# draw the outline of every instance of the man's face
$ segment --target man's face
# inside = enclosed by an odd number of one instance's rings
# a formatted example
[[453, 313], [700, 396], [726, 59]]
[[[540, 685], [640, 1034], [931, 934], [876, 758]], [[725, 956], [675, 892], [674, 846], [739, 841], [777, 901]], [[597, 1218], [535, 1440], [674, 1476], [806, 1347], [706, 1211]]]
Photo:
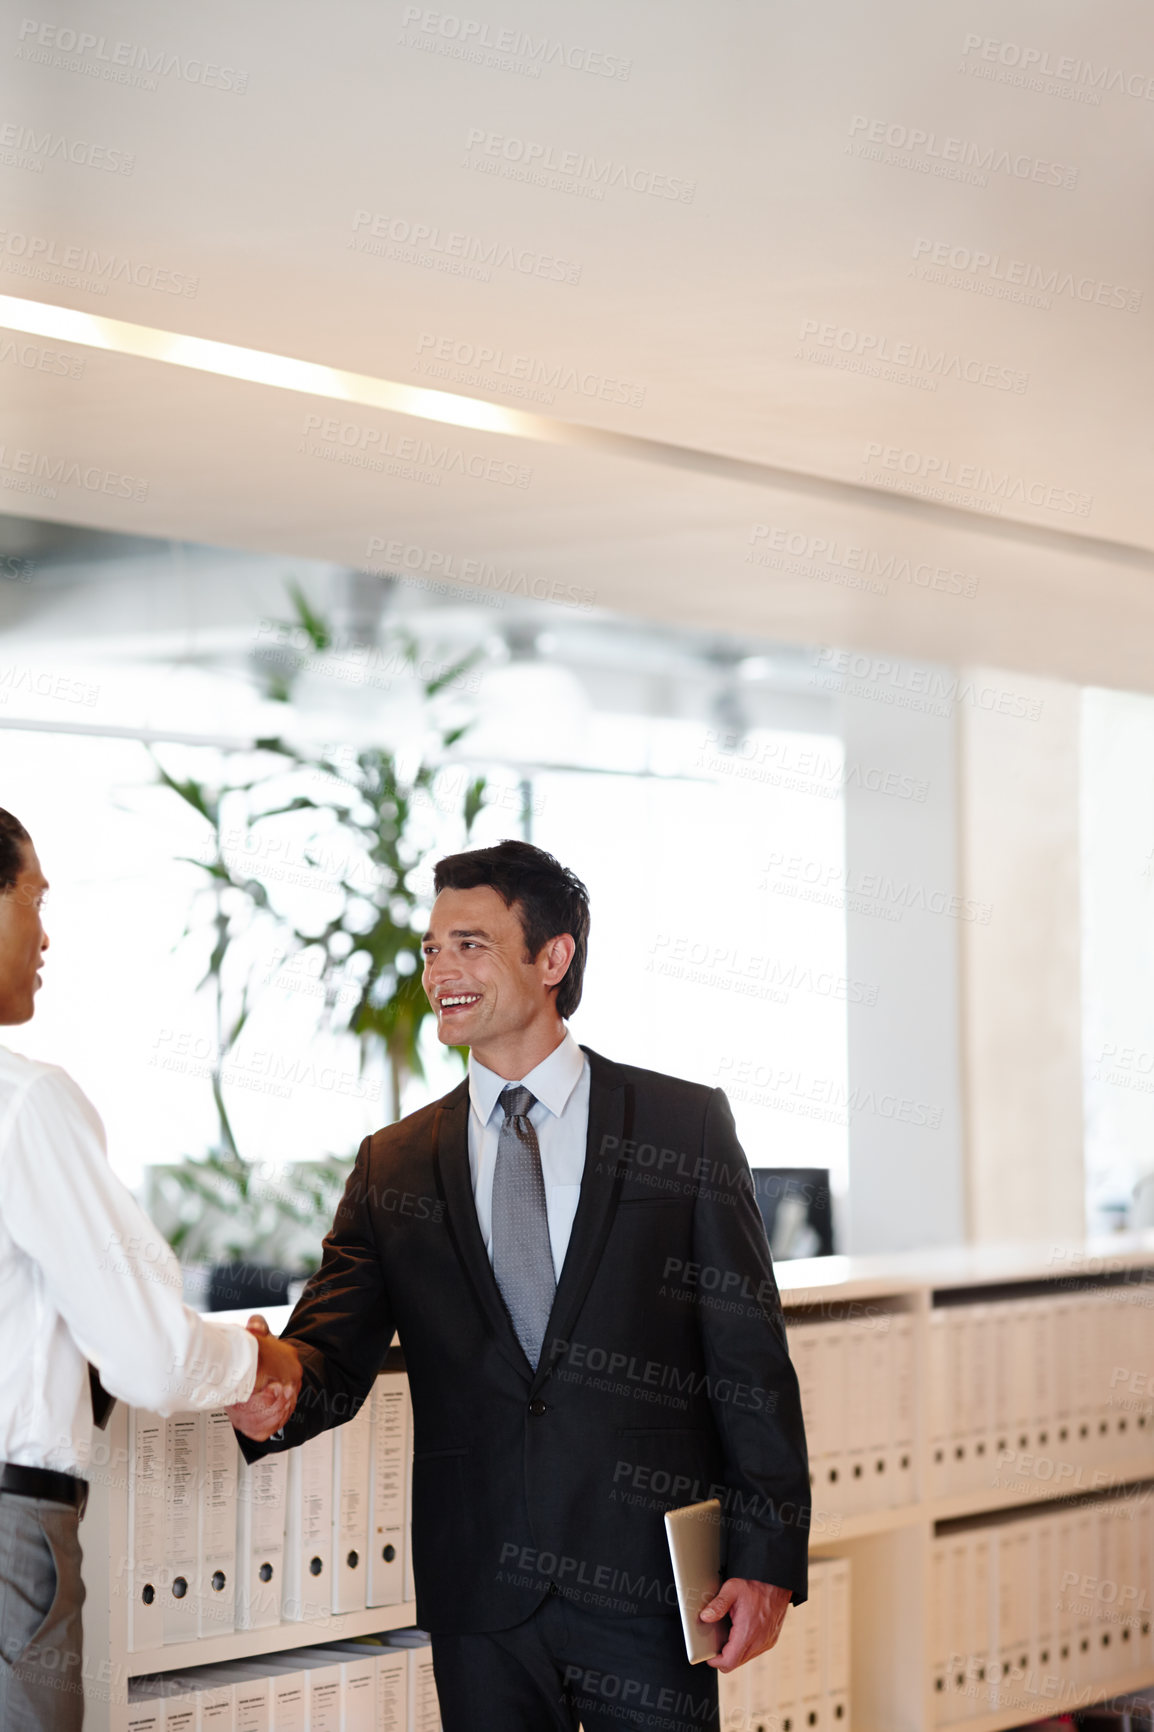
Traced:
[[0, 1026], [26, 1023], [33, 1016], [35, 995], [41, 983], [39, 970], [48, 942], [41, 916], [43, 900], [48, 887], [32, 844], [23, 843], [23, 866], [15, 884], [0, 896]]
[[424, 942], [423, 986], [437, 1017], [438, 1036], [445, 1045], [466, 1045], [476, 1049], [524, 1032], [540, 1017], [555, 1018], [555, 994], [548, 989], [564, 974], [569, 940], [551, 940], [535, 960], [528, 960], [517, 904], [509, 907], [491, 886], [482, 886], [467, 890], [445, 889], [436, 897]]

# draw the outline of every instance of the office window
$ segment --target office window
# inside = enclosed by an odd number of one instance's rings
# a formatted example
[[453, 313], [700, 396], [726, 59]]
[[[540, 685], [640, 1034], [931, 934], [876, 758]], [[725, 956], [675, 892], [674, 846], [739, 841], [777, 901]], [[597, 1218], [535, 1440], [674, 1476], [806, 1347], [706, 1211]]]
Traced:
[[[473, 832], [473, 845], [524, 832], [572, 866], [589, 884], [593, 908], [592, 946], [584, 999], [573, 1024], [577, 1038], [612, 1057], [726, 1088], [745, 1149], [754, 1165], [830, 1167], [838, 1191], [846, 1184], [845, 1009], [833, 983], [845, 974], [845, 920], [837, 895], [792, 897], [773, 859], [783, 853], [840, 863], [843, 851], [840, 744], [832, 738], [753, 731], [742, 753], [719, 756], [701, 722], [594, 710], [587, 719], [581, 768], [532, 771], [488, 761], [491, 796]], [[204, 830], [179, 802], [155, 790], [147, 750], [135, 740], [4, 730], [5, 801], [31, 828], [53, 886], [46, 917], [52, 944], [36, 1019], [9, 1034], [8, 1045], [67, 1066], [106, 1119], [113, 1165], [133, 1185], [146, 1165], [204, 1153], [216, 1130], [208, 1077], [215, 1048], [211, 1004], [195, 991], [204, 957], [181, 943], [193, 892], [204, 877], [180, 859], [203, 846]], [[275, 1163], [352, 1150], [385, 1115], [383, 1077], [370, 1065], [361, 1080], [356, 1042], [317, 1030], [317, 994], [300, 989], [259, 995], [225, 1094], [243, 1154]], [[193, 708], [223, 733], [252, 734], [251, 695], [241, 682], [185, 673], [180, 720], [187, 727]], [[410, 1081], [401, 1103], [407, 1112], [454, 1085], [462, 1071], [426, 1028], [427, 1078]], [[779, 760], [779, 747], [816, 753], [826, 774], [802, 790], [750, 769]], [[122, 664], [113, 675], [125, 719], [144, 717], [155, 670], [139, 675]], [[204, 748], [165, 746], [157, 750], [170, 771], [213, 778], [222, 759]], [[455, 820], [429, 815], [437, 851], [461, 845]], [[303, 916], [314, 892], [298, 892], [295, 912]]]

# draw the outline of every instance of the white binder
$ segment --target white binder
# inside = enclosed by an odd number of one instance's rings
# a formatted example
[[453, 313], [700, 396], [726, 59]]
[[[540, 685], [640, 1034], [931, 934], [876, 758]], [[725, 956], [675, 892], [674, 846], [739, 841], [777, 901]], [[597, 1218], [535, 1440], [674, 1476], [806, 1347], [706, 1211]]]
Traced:
[[847, 1512], [858, 1513], [869, 1507], [872, 1485], [873, 1451], [870, 1446], [875, 1424], [872, 1383], [875, 1372], [873, 1320], [856, 1319], [844, 1325], [844, 1442], [846, 1470], [840, 1507]]
[[234, 1430], [226, 1410], [218, 1409], [201, 1414], [203, 1467], [199, 1503], [199, 1531], [200, 1591], [198, 1597], [199, 1634], [203, 1637], [232, 1632], [235, 1627], [237, 1528], [237, 1475], [240, 1456]]
[[1020, 1302], [1012, 1305], [1012, 1332], [1010, 1394], [1010, 1434], [1007, 1445], [1011, 1460], [1006, 1463], [1011, 1468], [1020, 1451], [1032, 1451], [1036, 1405], [1035, 1384], [1036, 1322], [1037, 1312], [1035, 1302]]
[[408, 1657], [406, 1651], [395, 1649], [383, 1649], [377, 1659], [377, 1732], [408, 1732]]
[[332, 1430], [325, 1431], [290, 1451], [286, 1498], [285, 1593], [282, 1616], [289, 1621], [321, 1622], [331, 1614], [332, 1550], [332, 1489], [333, 1471]]
[[161, 1713], [159, 1723], [164, 1732], [200, 1732], [200, 1699], [195, 1685], [187, 1676], [154, 1681], [153, 1687], [158, 1690]]
[[823, 1651], [826, 1635], [828, 1565], [822, 1560], [810, 1564], [808, 1598], [799, 1610], [800, 1654], [798, 1693], [802, 1725], [820, 1725], [824, 1717], [821, 1712], [824, 1681]]
[[[290, 1699], [288, 1706], [293, 1715], [300, 1713], [307, 1732], [341, 1732], [342, 1682], [340, 1656], [325, 1650], [295, 1648], [266, 1655], [263, 1661], [273, 1675], [288, 1681], [285, 1692]], [[278, 1717], [274, 1732], [298, 1732], [295, 1725], [282, 1727], [280, 1723], [281, 1709], [274, 1700], [274, 1712]], [[297, 1691], [304, 1708], [298, 1707]]]
[[367, 1606], [367, 1557], [369, 1542], [369, 1479], [372, 1407], [370, 1395], [352, 1419], [333, 1431], [333, 1488], [332, 1521], [333, 1564], [331, 1605], [334, 1613], [362, 1610]]
[[1077, 1671], [1077, 1621], [1075, 1609], [1077, 1603], [1078, 1567], [1076, 1521], [1072, 1513], [1051, 1518], [1053, 1533], [1053, 1582], [1055, 1593], [1054, 1635], [1055, 1641], [1054, 1669], [1065, 1684], [1072, 1683]]
[[408, 1650], [408, 1732], [440, 1732], [441, 1718], [433, 1670], [432, 1649], [428, 1644]]
[[237, 1560], [236, 1629], [245, 1630], [272, 1627], [280, 1623], [284, 1582], [286, 1501], [289, 1458], [287, 1452], [263, 1457], [252, 1466], [240, 1461], [237, 1492]]
[[1030, 1663], [1032, 1624], [1032, 1603], [1035, 1579], [1033, 1522], [1014, 1522], [997, 1529], [996, 1553], [997, 1671], [996, 1680], [998, 1707], [1024, 1706], [1026, 1684]]
[[748, 1726], [752, 1732], [774, 1732], [780, 1724], [777, 1705], [777, 1674], [774, 1649], [757, 1657], [741, 1669], [749, 1673], [744, 1700]]
[[946, 1388], [948, 1407], [946, 1492], [955, 1493], [968, 1489], [973, 1389], [974, 1378], [972, 1361], [973, 1333], [970, 1324], [970, 1307], [963, 1305], [945, 1307], [946, 1341]]
[[199, 1696], [188, 1690], [178, 1696], [174, 1694], [166, 1699], [164, 1704], [165, 1712], [164, 1724], [165, 1732], [200, 1732], [201, 1721]]
[[967, 1717], [986, 1714], [994, 1705], [994, 1670], [996, 1663], [996, 1634], [993, 1628], [993, 1540], [990, 1530], [979, 1528], [966, 1535], [968, 1598], [963, 1604], [968, 1613], [967, 1666]]
[[1052, 1517], [1042, 1517], [1036, 1523], [1034, 1545], [1035, 1549], [1034, 1578], [1031, 1597], [1033, 1618], [1032, 1633], [1032, 1666], [1037, 1678], [1056, 1674], [1058, 1669], [1056, 1648], [1057, 1606], [1059, 1576], [1055, 1558], [1055, 1524]]
[[367, 1645], [350, 1641], [338, 1643], [312, 1650], [317, 1660], [326, 1659], [339, 1668], [341, 1692], [341, 1732], [377, 1732], [377, 1658], [379, 1650]]
[[125, 1723], [127, 1732], [166, 1732], [164, 1702], [160, 1699], [153, 1697], [132, 1700], [130, 1680], [129, 1691], [129, 1701]]
[[406, 1444], [405, 1448], [404, 1547], [404, 1568], [403, 1589], [405, 1602], [412, 1602], [416, 1599], [412, 1543], [411, 1539], [412, 1483], [413, 1472], [412, 1463], [414, 1427], [410, 1385], [406, 1374], [403, 1380], [405, 1396], [405, 1416]]
[[827, 1561], [825, 1600], [824, 1680], [823, 1691], [826, 1702], [826, 1727], [838, 1732], [849, 1732], [850, 1710], [850, 1618], [851, 1566], [849, 1558], [834, 1558]]
[[1060, 1340], [1056, 1332], [1054, 1301], [1048, 1297], [1029, 1301], [1034, 1317], [1034, 1381], [1035, 1403], [1033, 1435], [1029, 1448], [1045, 1450], [1049, 1447], [1054, 1423], [1056, 1391], [1055, 1367], [1058, 1356], [1068, 1351], [1068, 1344]]
[[130, 1652], [146, 1651], [160, 1646], [164, 1639], [164, 1584], [166, 1484], [165, 1459], [166, 1420], [140, 1409], [132, 1409], [129, 1418], [128, 1529], [128, 1648]]
[[1154, 1498], [1147, 1495], [1145, 1489], [1136, 1499], [1134, 1546], [1135, 1566], [1135, 1580], [1139, 1588], [1139, 1598], [1135, 1616], [1136, 1630], [1136, 1644], [1135, 1665], [1146, 1665], [1154, 1659]]
[[748, 1706], [750, 1686], [750, 1676], [757, 1664], [757, 1660], [750, 1660], [734, 1673], [717, 1673], [719, 1718], [721, 1732], [751, 1732], [754, 1722]]
[[376, 1379], [371, 1398], [370, 1485], [369, 1513], [368, 1606], [398, 1605], [405, 1597], [405, 1559], [407, 1535], [406, 1481], [409, 1453], [407, 1379], [403, 1374], [383, 1373]]
[[292, 1668], [272, 1674], [270, 1684], [271, 1732], [307, 1732], [308, 1700], [304, 1676], [301, 1670]]
[[203, 1471], [201, 1414], [180, 1412], [165, 1419], [166, 1498], [165, 1503], [163, 1620], [164, 1642], [168, 1644], [196, 1641], [198, 1633], [199, 1540], [198, 1523], [201, 1483]]
[[197, 1693], [199, 1712], [199, 1732], [235, 1732], [235, 1686], [232, 1682], [204, 1683]]
[[889, 1505], [895, 1507], [915, 1501], [915, 1451], [916, 1405], [914, 1319], [908, 1314], [896, 1314], [891, 1319], [891, 1425], [889, 1451], [890, 1464]]
[[951, 1419], [949, 1389], [947, 1314], [942, 1307], [933, 1307], [929, 1312], [927, 1322], [927, 1426], [929, 1450], [929, 1496], [936, 1498], [945, 1495], [949, 1488], [951, 1455]]
[[779, 1640], [769, 1655], [775, 1671], [775, 1689], [778, 1714], [783, 1723], [788, 1718], [792, 1718], [796, 1726], [799, 1705], [800, 1659], [798, 1644], [799, 1608], [789, 1608], [786, 1614]]
[[953, 1635], [953, 1611], [950, 1587], [950, 1542], [944, 1538], [935, 1538], [931, 1544], [929, 1570], [929, 1615], [931, 1682], [934, 1724], [940, 1724], [949, 1718], [947, 1703], [951, 1692], [954, 1648]]
[[969, 1374], [966, 1425], [967, 1456], [960, 1489], [974, 1489], [988, 1487], [993, 1477], [992, 1464], [995, 1453], [994, 1446], [994, 1315], [996, 1308], [985, 1303], [962, 1308], [966, 1316], [969, 1338], [967, 1357]]
[[308, 1697], [308, 1732], [342, 1732], [343, 1683], [341, 1663], [330, 1656], [305, 1654], [298, 1651], [297, 1658], [304, 1673]]
[[[219, 1720], [211, 1722], [215, 1732], [223, 1732], [224, 1726], [230, 1726], [233, 1732], [271, 1732], [272, 1723], [270, 1681], [268, 1670], [259, 1660], [247, 1661], [243, 1660], [199, 1667], [185, 1674], [186, 1681], [193, 1687], [202, 1706], [202, 1727], [209, 1724], [203, 1717], [203, 1703], [209, 1692], [217, 1692]], [[232, 1716], [230, 1721], [223, 1713], [223, 1695], [225, 1691], [231, 1692]]]
[[274, 1732], [272, 1697], [272, 1679], [266, 1671], [257, 1672], [245, 1665], [229, 1669], [235, 1670], [235, 1732]]
[[992, 1453], [990, 1476], [983, 1485], [995, 1485], [1010, 1463], [1011, 1443], [1014, 1427], [1014, 1397], [1013, 1392], [1014, 1358], [1013, 1305], [1006, 1303], [991, 1307], [991, 1344], [992, 1352], [991, 1403]]

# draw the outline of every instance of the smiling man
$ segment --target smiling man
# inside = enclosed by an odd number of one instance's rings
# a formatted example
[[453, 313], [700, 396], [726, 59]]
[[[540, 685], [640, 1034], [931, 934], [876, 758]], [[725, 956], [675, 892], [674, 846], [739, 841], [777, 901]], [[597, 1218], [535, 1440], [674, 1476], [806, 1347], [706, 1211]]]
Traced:
[[[716, 1668], [729, 1671], [775, 1643], [789, 1603], [805, 1599], [809, 1491], [801, 1410], [764, 1231], [722, 1091], [614, 1062], [578, 1045], [565, 1024], [580, 1002], [589, 928], [588, 895], [577, 877], [540, 849], [509, 841], [439, 861], [422, 977], [444, 1044], [470, 1048], [468, 1078], [444, 1098], [364, 1140], [315, 1274], [285, 1330], [301, 1355], [305, 1381], [295, 1414], [270, 1444], [241, 1442], [249, 1460], [346, 1420], [366, 1397], [395, 1329], [405, 1352], [414, 1405], [413, 1536], [418, 1621], [430, 1631], [445, 1732], [616, 1732], [625, 1727], [716, 1728]], [[726, 1578], [706, 1618], [731, 1620], [723, 1651], [705, 1667], [687, 1664], [662, 1520], [665, 1509], [713, 1496], [722, 1500]], [[233, 1415], [243, 1434], [268, 1436], [268, 1398], [257, 1397]]]

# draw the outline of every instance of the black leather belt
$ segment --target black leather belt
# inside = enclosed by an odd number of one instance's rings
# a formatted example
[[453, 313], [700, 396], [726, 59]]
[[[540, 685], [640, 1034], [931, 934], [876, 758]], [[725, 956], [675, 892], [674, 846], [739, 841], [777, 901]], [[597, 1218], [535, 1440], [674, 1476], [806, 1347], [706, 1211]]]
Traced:
[[88, 1500], [88, 1481], [68, 1473], [17, 1464], [6, 1463], [0, 1469], [0, 1491], [22, 1496], [65, 1503], [76, 1507], [82, 1517]]

